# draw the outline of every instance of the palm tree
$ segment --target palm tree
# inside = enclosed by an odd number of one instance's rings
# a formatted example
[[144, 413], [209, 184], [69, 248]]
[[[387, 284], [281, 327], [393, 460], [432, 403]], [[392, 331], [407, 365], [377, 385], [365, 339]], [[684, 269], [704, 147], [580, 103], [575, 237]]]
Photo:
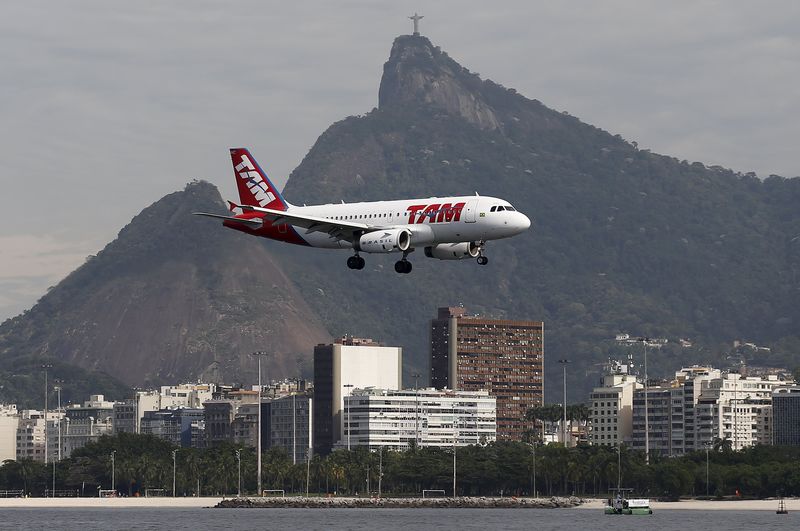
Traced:
[[731, 452], [732, 448], [732, 441], [726, 437], [726, 438], [722, 439], [718, 437], [713, 440], [713, 450], [716, 452], [722, 452], [726, 453]]

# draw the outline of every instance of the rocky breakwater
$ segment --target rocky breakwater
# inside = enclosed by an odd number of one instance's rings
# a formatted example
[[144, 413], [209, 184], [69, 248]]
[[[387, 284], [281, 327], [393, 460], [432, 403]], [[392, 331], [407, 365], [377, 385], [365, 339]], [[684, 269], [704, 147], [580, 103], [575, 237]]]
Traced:
[[584, 503], [582, 499], [575, 497], [525, 498], [503, 497], [412, 498], [374, 498], [320, 497], [244, 497], [222, 500], [215, 508], [531, 508], [535, 509], [550, 508], [565, 508], [574, 507]]

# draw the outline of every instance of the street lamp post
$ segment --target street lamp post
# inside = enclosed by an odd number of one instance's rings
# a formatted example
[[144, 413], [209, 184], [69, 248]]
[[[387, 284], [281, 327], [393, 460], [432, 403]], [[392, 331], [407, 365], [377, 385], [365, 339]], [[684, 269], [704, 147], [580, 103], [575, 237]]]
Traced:
[[255, 351], [252, 355], [256, 357], [258, 361], [258, 395], [257, 408], [258, 412], [257, 433], [257, 482], [258, 496], [263, 495], [262, 486], [262, 411], [261, 413], [262, 406], [261, 402], [262, 394], [262, 379], [261, 364], [262, 358], [269, 354], [265, 351]]
[[[58, 405], [56, 418], [54, 420], [54, 426], [57, 426], [58, 432], [57, 438], [58, 450], [56, 456], [53, 457], [53, 464], [52, 485], [53, 497], [55, 497], [56, 483], [56, 462], [61, 459], [61, 420], [58, 415], [60, 412], [60, 401], [61, 386], [56, 385], [53, 389], [57, 391], [58, 397]], [[45, 431], [47, 431], [47, 425], [45, 425]]]
[[[58, 429], [58, 450], [57, 459], [60, 461], [62, 458], [62, 423], [63, 415], [57, 417]], [[58, 407], [57, 411], [59, 414], [62, 413], [61, 408], [61, 393], [62, 387], [59, 385], [53, 388], [57, 391], [58, 401]]]
[[46, 465], [48, 462], [48, 440], [47, 427], [48, 405], [48, 369], [52, 368], [52, 364], [42, 364], [41, 367], [44, 371], [44, 441], [44, 461]]
[[709, 494], [709, 451], [710, 443], [706, 442], [705, 446], [706, 452], [706, 495], [708, 498]]
[[378, 498], [381, 499], [382, 497], [382, 479], [383, 475], [382, 468], [382, 462], [383, 446], [380, 446], [378, 452], [379, 450], [379, 465], [378, 488]]
[[419, 395], [418, 380], [421, 373], [415, 372], [413, 375], [415, 382], [415, 447], [419, 447]]
[[173, 448], [172, 453], [173, 467], [172, 490], [172, 496], [176, 498], [176, 455], [178, 450]]
[[293, 465], [297, 465], [296, 446], [296, 394], [292, 392], [292, 455]]
[[[347, 448], [349, 452], [351, 448], [350, 429], [349, 402], [350, 401], [345, 401], [345, 406], [346, 419], [345, 423], [347, 443]], [[344, 384], [343, 387], [349, 389], [355, 386], [352, 384]], [[350, 396], [350, 392], [348, 389], [347, 396]]]
[[644, 399], [645, 421], [645, 461], [649, 466], [649, 412], [648, 401], [649, 389], [647, 365], [647, 345], [649, 338], [645, 337], [637, 339], [643, 343], [644, 361], [644, 380], [645, 394]]
[[532, 442], [531, 440], [532, 448], [533, 475], [532, 489], [532, 493], [534, 498], [536, 498], [536, 442], [534, 438], [533, 434], [535, 430], [535, 422], [534, 424], [534, 431], [532, 431]]
[[111, 490], [115, 492], [115, 456], [116, 450], [112, 450], [110, 456], [112, 467], [112, 481]]
[[453, 498], [457, 497], [456, 496], [457, 478], [457, 451], [458, 423], [458, 419], [454, 410], [453, 423]]
[[309, 496], [310, 480], [310, 470], [312, 455], [312, 448], [313, 447], [309, 446], [306, 452], [307, 456], [307, 463], [306, 486], [306, 498], [310, 497]]
[[558, 362], [562, 364], [563, 374], [563, 426], [562, 428], [563, 440], [565, 448], [568, 446], [567, 439], [567, 397], [566, 374], [566, 367], [570, 360], [566, 359], [559, 359]]
[[236, 449], [235, 453], [237, 461], [238, 476], [237, 491], [237, 497], [241, 497], [241, 449]]

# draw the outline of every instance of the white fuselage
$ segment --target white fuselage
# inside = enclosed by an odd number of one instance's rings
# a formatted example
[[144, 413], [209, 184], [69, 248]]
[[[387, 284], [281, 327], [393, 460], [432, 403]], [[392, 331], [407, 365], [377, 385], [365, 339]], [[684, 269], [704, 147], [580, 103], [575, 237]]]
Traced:
[[[411, 247], [431, 246], [443, 243], [480, 242], [511, 237], [528, 229], [531, 223], [527, 216], [514, 210], [508, 202], [498, 198], [479, 196], [462, 196], [456, 197], [419, 199], [301, 206], [290, 206], [289, 213], [349, 222], [362, 223], [389, 229], [405, 228], [411, 231]], [[349, 242], [333, 238], [325, 232], [309, 232], [300, 227], [293, 227], [297, 234], [310, 246], [330, 248], [353, 248]]]

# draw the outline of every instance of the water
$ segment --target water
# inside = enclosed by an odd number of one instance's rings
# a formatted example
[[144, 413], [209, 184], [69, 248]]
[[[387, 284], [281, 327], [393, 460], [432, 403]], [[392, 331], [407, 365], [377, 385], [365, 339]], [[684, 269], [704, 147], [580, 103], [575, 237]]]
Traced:
[[646, 527], [652, 530], [679, 531], [698, 528], [704, 531], [769, 530], [800, 530], [800, 511], [778, 516], [772, 511], [735, 511], [661, 510], [650, 516], [604, 515], [601, 510], [583, 509], [211, 509], [189, 508], [110, 508], [74, 509], [52, 508], [22, 509], [14, 508], [0, 510], [0, 529], [69, 530], [93, 531], [98, 530], [155, 530], [168, 529], [172, 531], [207, 529], [241, 530], [280, 529], [327, 530], [331, 529], [364, 530], [391, 530], [401, 528], [405, 531], [420, 530], [537, 530], [592, 530], [639, 531]]

